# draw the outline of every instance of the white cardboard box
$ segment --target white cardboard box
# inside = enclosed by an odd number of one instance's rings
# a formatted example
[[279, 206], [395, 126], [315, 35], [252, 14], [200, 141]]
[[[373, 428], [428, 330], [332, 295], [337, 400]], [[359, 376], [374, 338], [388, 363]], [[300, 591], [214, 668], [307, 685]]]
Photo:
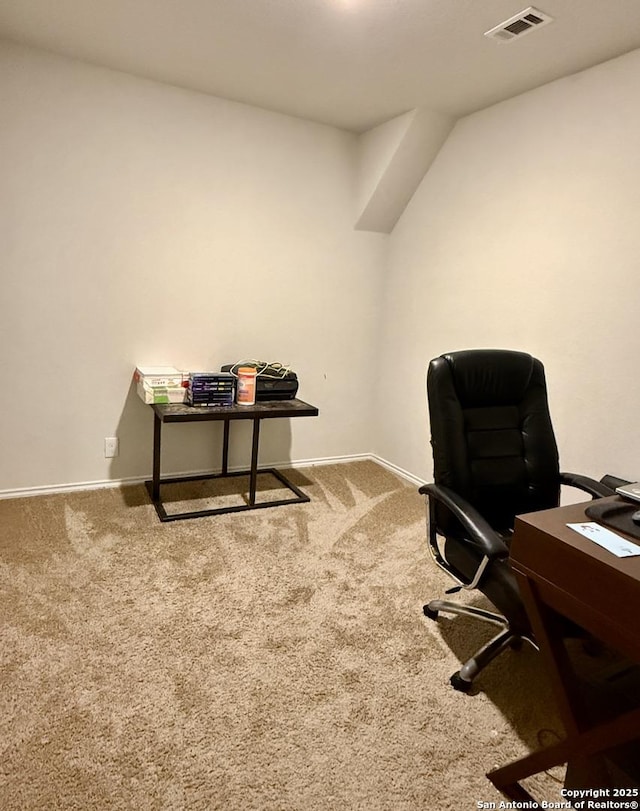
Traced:
[[184, 403], [186, 390], [183, 386], [147, 386], [144, 381], [140, 380], [137, 384], [137, 392], [139, 396], [145, 404], [165, 404]]
[[138, 366], [133, 373], [138, 395], [145, 404], [159, 403], [163, 404], [184, 402], [186, 389], [182, 386], [185, 377], [181, 371], [171, 366]]
[[154, 387], [181, 386], [184, 379], [183, 373], [175, 367], [169, 366], [140, 366], [135, 368], [134, 377], [136, 383], [142, 382], [149, 387]]

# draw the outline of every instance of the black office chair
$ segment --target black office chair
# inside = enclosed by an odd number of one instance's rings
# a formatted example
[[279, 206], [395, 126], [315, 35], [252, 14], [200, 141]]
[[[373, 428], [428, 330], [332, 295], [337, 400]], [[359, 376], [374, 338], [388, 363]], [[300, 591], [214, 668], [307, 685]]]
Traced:
[[517, 647], [524, 639], [536, 645], [509, 561], [509, 543], [516, 515], [556, 507], [559, 503], [561, 483], [579, 488], [595, 498], [614, 494], [611, 488], [587, 477], [560, 472], [557, 447], [549, 414], [544, 369], [540, 361], [523, 352], [504, 350], [468, 350], [442, 355], [429, 363], [427, 385], [434, 467], [434, 483], [422, 486], [419, 492], [428, 496], [429, 545], [436, 562], [459, 583], [446, 593], [476, 588], [486, 596], [497, 612], [437, 599], [424, 606], [424, 615], [435, 620], [440, 612], [470, 615], [500, 626], [500, 632], [463, 664], [450, 680], [455, 689], [468, 693], [477, 674], [507, 647]]

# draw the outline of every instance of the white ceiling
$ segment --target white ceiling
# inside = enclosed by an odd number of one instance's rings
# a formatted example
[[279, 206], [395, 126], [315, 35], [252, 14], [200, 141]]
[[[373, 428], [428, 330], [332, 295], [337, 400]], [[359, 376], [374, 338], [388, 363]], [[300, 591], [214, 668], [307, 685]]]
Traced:
[[541, 0], [533, 5], [556, 19], [551, 24], [506, 44], [486, 39], [482, 33], [527, 7], [528, 2], [515, 0], [0, 0], [0, 36], [141, 76], [360, 132], [418, 106], [459, 116], [640, 47], [640, 0]]

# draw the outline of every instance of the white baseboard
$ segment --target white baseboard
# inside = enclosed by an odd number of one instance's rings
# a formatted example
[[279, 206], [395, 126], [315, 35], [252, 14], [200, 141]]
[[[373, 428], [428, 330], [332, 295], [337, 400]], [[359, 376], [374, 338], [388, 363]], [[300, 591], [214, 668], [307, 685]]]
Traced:
[[271, 466], [279, 468], [298, 468], [332, 464], [336, 464], [357, 461], [372, 461], [378, 464], [411, 483], [419, 487], [425, 483], [424, 480], [373, 453], [366, 454], [339, 456], [319, 459], [301, 460], [294, 463], [290, 462], [277, 463]]
[[411, 483], [419, 487], [426, 483], [424, 480], [392, 463], [374, 454], [371, 454], [367, 457]]
[[[148, 480], [150, 476], [113, 479], [31, 487], [1, 490], [0, 499], [22, 498], [99, 489], [115, 488], [123, 486], [141, 484]], [[271, 463], [268, 467], [297, 469], [301, 468], [359, 461], [372, 461], [398, 475], [413, 484], [420, 486], [425, 482], [412, 474], [372, 453], [368, 453], [309, 459]], [[164, 472], [162, 477], [179, 476], [206, 475], [218, 471], [210, 470], [174, 472]], [[247, 468], [240, 467], [230, 467], [230, 473]]]
[[70, 483], [58, 485], [48, 485], [25, 488], [8, 489], [0, 491], [0, 499], [20, 498], [40, 496], [99, 489], [115, 488], [125, 485], [131, 485], [143, 483], [149, 477], [131, 477], [123, 479], [115, 479]]

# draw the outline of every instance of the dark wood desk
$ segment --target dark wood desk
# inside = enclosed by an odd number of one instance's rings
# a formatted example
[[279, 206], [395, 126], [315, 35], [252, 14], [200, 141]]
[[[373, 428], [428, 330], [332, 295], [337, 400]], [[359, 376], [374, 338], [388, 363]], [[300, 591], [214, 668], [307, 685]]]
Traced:
[[[155, 404], [151, 406], [154, 412], [153, 468], [152, 479], [145, 483], [160, 519], [164, 522], [235, 512], [309, 501], [309, 497], [275, 468], [258, 469], [258, 455], [260, 423], [265, 419], [318, 416], [318, 408], [298, 399], [259, 402], [252, 406], [241, 406], [237, 405], [221, 407]], [[224, 424], [221, 472], [214, 474], [161, 478], [161, 440], [163, 423], [204, 422], [221, 420]], [[168, 514], [161, 498], [161, 484], [248, 475], [250, 479], [248, 504]], [[251, 464], [249, 470], [228, 472], [228, 460], [230, 423], [237, 420], [253, 420], [253, 430]], [[274, 476], [294, 494], [295, 498], [273, 500], [256, 503], [256, 493], [257, 475], [267, 473]]]
[[531, 754], [487, 775], [495, 786], [513, 800], [519, 801], [532, 799], [519, 783], [525, 778], [564, 763], [589, 764], [595, 785], [607, 788], [607, 776], [600, 760], [591, 756], [640, 737], [640, 709], [633, 709], [603, 723], [592, 724], [576, 685], [575, 677], [561, 633], [558, 614], [569, 619], [634, 662], [640, 663], [640, 639], [638, 613], [640, 606], [640, 557], [619, 558], [565, 525], [589, 520], [584, 511], [588, 503], [532, 513], [517, 518], [511, 549], [511, 560], [538, 645], [545, 660], [567, 737], [558, 744]]

